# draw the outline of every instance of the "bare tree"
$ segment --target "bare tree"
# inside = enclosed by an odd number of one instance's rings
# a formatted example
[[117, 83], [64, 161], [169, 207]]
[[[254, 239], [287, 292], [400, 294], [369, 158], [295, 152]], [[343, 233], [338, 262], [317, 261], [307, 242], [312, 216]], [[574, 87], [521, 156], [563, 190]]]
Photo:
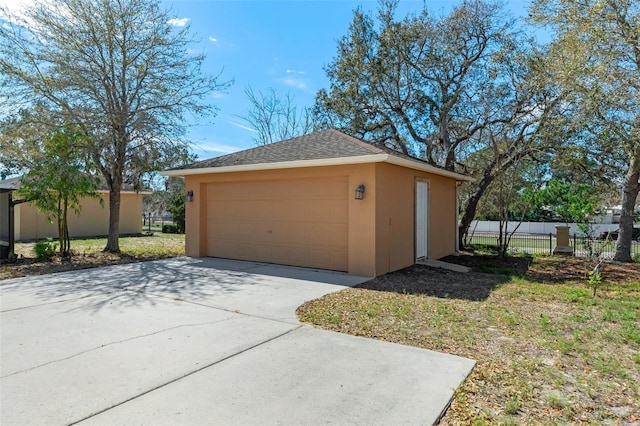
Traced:
[[264, 145], [309, 133], [314, 129], [311, 110], [307, 108], [297, 109], [294, 97], [289, 91], [284, 96], [280, 95], [272, 88], [265, 93], [259, 91], [255, 92], [249, 85], [244, 91], [251, 105], [247, 115], [241, 117], [256, 133], [253, 139], [256, 145]]
[[124, 182], [137, 183], [141, 175], [157, 168], [166, 167], [189, 150], [189, 143], [183, 139], [187, 114], [200, 115], [214, 112], [214, 108], [206, 102], [208, 94], [225, 88], [227, 84], [219, 82], [219, 76], [206, 76], [201, 71], [204, 55], [191, 53], [189, 48], [193, 41], [188, 27], [174, 28], [169, 23], [171, 16], [154, 0], [38, 0], [21, 15], [12, 15], [8, 9], [0, 12], [5, 19], [0, 30], [0, 115], [20, 104], [27, 106], [39, 101], [88, 136], [87, 153], [109, 188], [109, 233], [105, 251], [119, 252], [120, 191]]

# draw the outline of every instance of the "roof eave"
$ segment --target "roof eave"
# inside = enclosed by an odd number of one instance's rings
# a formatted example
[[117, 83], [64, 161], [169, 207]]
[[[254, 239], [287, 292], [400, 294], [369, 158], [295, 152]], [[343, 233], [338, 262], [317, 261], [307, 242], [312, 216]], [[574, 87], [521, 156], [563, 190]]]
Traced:
[[161, 171], [160, 174], [166, 176], [185, 176], [203, 174], [238, 172], [268, 170], [341, 165], [386, 162], [392, 164], [414, 169], [441, 176], [452, 178], [458, 181], [472, 182], [474, 179], [467, 176], [435, 167], [426, 163], [402, 158], [388, 154], [387, 153], [333, 158], [309, 160], [289, 161], [231, 166], [184, 169], [177, 169]]
[[160, 172], [161, 175], [170, 176], [182, 176], [202, 174], [252, 171], [296, 168], [356, 164], [378, 162], [385, 161], [386, 154], [371, 154], [373, 155], [356, 156], [307, 160], [289, 161], [232, 166], [214, 167], [191, 169], [177, 169], [164, 171]]
[[387, 154], [388, 158], [386, 162], [397, 165], [422, 171], [429, 173], [454, 179], [458, 181], [469, 182], [475, 182], [473, 178], [454, 172], [436, 167], [430, 164], [408, 159], [403, 158]]

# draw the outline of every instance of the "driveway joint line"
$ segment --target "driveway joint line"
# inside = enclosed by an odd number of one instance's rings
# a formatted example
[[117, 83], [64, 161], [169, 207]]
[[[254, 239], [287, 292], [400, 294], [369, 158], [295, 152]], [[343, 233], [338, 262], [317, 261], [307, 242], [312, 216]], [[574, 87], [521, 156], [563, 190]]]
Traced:
[[33, 308], [62, 303], [80, 300], [93, 297], [97, 297], [99, 296], [94, 294], [91, 294], [75, 298], [60, 300], [59, 301], [47, 302], [39, 304], [25, 306], [14, 308], [4, 310], [0, 311], [0, 313], [7, 313], [22, 310]]
[[192, 371], [184, 374], [167, 382], [154, 387], [131, 397], [104, 409], [98, 411], [76, 421], [73, 421], [68, 424], [70, 426], [78, 424], [96, 416], [118, 407], [155, 391], [168, 386], [190, 376], [240, 355], [253, 349], [280, 338], [303, 327], [303, 325], [299, 325], [275, 336], [251, 346], [222, 358]]
[[150, 293], [144, 293], [143, 291], [131, 289], [125, 287], [124, 290], [129, 291], [146, 294], [148, 296], [167, 299], [176, 302], [184, 303], [217, 310], [240, 315], [248, 317], [262, 319], [292, 325], [298, 325], [300, 322], [293, 322], [290, 320], [283, 319], [279, 319], [246, 313], [235, 309], [228, 309], [220, 306], [212, 305], [207, 304], [188, 300], [177, 297], [168, 296], [160, 294]]
[[71, 359], [94, 351], [114, 345], [120, 344], [160, 334], [166, 332], [186, 327], [190, 327], [217, 324], [234, 319], [232, 316], [221, 320], [200, 323], [184, 324], [159, 330], [149, 333], [135, 336], [124, 339], [118, 341], [114, 341], [73, 354], [66, 357], [57, 359], [22, 370], [11, 373], [0, 377], [3, 379], [16, 375], [32, 371], [33, 370], [53, 364]]

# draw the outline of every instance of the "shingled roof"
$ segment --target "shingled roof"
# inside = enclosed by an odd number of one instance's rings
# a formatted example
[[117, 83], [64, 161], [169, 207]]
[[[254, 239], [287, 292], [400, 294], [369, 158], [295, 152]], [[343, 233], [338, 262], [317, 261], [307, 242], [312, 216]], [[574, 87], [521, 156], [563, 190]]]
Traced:
[[19, 177], [15, 177], [17, 178], [11, 178], [3, 180], [0, 180], [0, 190], [10, 191], [18, 189], [19, 185]]
[[[0, 180], [0, 190], [11, 191], [20, 189], [20, 177], [16, 177], [10, 178], [4, 180]], [[122, 187], [121, 192], [139, 192], [143, 194], [147, 194], [151, 193], [149, 189], [137, 190], [130, 184], [123, 183]], [[109, 188], [102, 179], [100, 185], [97, 191], [100, 192], [108, 192]]]
[[[454, 178], [458, 180], [470, 180], [470, 178], [432, 165], [422, 160], [386, 148], [378, 147], [372, 144], [345, 134], [334, 129], [328, 129], [297, 137], [213, 158], [196, 162], [177, 168], [166, 171], [161, 174], [172, 176], [181, 176], [194, 174], [295, 167], [305, 167], [338, 164], [351, 164], [367, 162], [388, 162], [397, 163], [401, 161], [403, 165]], [[398, 161], [388, 161], [392, 158]]]

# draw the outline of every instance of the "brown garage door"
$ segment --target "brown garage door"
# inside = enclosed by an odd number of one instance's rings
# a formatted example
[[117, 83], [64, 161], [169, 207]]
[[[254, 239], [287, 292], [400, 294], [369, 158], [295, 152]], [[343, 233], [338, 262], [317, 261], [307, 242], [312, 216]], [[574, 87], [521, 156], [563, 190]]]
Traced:
[[348, 216], [348, 177], [330, 177], [328, 178], [249, 182], [217, 183], [209, 184], [207, 188], [207, 244], [209, 256], [347, 271], [348, 267], [348, 234], [347, 230]]

